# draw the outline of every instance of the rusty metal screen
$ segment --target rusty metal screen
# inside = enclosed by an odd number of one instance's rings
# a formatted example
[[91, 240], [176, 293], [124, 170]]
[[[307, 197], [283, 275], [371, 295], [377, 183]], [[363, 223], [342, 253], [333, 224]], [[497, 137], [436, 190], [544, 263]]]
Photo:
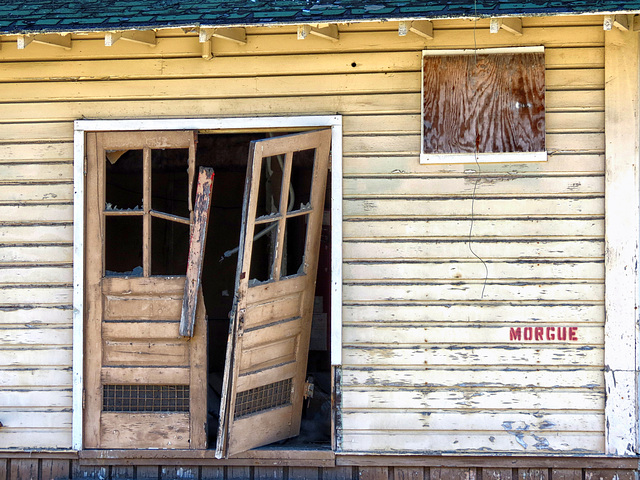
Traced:
[[103, 411], [114, 412], [189, 412], [189, 386], [185, 385], [103, 385]]
[[238, 418], [280, 406], [291, 404], [291, 392], [292, 378], [284, 380], [237, 393], [235, 407], [234, 418]]

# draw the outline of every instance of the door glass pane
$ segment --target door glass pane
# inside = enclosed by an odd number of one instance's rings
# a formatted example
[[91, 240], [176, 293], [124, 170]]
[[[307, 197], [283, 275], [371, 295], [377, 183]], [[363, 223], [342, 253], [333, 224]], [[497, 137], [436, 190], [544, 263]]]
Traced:
[[289, 203], [288, 210], [291, 211], [303, 210], [311, 208], [310, 202], [311, 196], [311, 188], [313, 176], [313, 170], [315, 158], [315, 149], [293, 152], [293, 160], [289, 196]]
[[182, 275], [186, 275], [189, 244], [189, 240], [190, 226], [185, 224], [154, 217], [151, 222], [152, 224], [151, 257], [151, 275], [162, 275], [167, 276]]
[[281, 276], [290, 276], [304, 273], [304, 254], [306, 241], [307, 222], [310, 215], [298, 215], [298, 216], [287, 218], [285, 230], [285, 245], [281, 269]]
[[273, 266], [276, 253], [276, 249], [278, 226], [278, 221], [255, 225], [254, 236], [249, 274], [250, 284], [268, 281], [273, 278]]
[[189, 217], [188, 200], [188, 167], [189, 149], [160, 149], [151, 151], [152, 192], [151, 209], [158, 211], [187, 218]]
[[262, 159], [262, 166], [260, 184], [257, 200], [256, 218], [260, 218], [267, 215], [271, 215], [279, 212], [284, 163], [285, 157], [281, 156], [266, 157]]
[[133, 216], [105, 216], [105, 276], [117, 275], [132, 276], [143, 276], [142, 261], [142, 251], [143, 219], [142, 215], [137, 215]]
[[142, 150], [130, 150], [126, 151], [108, 151], [106, 154], [106, 164], [105, 175], [106, 179], [105, 194], [105, 210], [142, 210], [143, 202], [143, 155]]

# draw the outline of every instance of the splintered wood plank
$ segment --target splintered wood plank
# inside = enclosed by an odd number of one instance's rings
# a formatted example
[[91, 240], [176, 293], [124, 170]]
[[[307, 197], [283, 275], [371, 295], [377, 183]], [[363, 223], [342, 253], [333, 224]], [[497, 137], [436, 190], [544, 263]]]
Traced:
[[190, 346], [189, 357], [190, 404], [189, 408], [190, 428], [190, 449], [207, 449], [207, 434], [206, 430], [207, 418], [207, 347], [208, 341], [205, 306], [202, 290], [199, 289], [197, 295], [196, 313], [193, 336], [189, 341]]
[[545, 89], [544, 53], [520, 53], [493, 55], [426, 55], [423, 60], [424, 83], [423, 88], [424, 141], [423, 153], [541, 152], [545, 149], [544, 93]]
[[223, 466], [218, 467], [206, 466], [201, 466], [201, 480], [225, 480], [225, 467]]
[[196, 315], [197, 296], [201, 283], [201, 276], [204, 259], [204, 251], [206, 244], [207, 231], [214, 175], [213, 168], [200, 167], [197, 183], [194, 217], [191, 229], [187, 268], [179, 331], [180, 335], [191, 337], [193, 333]]
[[10, 476], [11, 480], [30, 480], [39, 478], [38, 473], [38, 459], [12, 459], [11, 463]]
[[102, 412], [100, 425], [101, 447], [107, 448], [189, 448], [189, 413], [161, 413], [155, 414]]

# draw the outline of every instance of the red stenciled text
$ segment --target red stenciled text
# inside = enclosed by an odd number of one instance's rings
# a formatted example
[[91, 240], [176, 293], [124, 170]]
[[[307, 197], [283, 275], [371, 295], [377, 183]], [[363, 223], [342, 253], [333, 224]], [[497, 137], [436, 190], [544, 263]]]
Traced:
[[560, 327], [549, 326], [545, 327], [510, 327], [509, 341], [547, 341], [551, 342], [556, 341], [578, 341], [577, 330], [578, 332], [578, 327]]

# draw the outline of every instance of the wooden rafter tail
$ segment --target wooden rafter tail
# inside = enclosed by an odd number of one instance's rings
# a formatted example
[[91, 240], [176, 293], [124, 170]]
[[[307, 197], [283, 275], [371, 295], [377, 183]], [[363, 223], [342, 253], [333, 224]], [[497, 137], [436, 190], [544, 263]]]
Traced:
[[201, 276], [204, 259], [204, 253], [209, 215], [214, 174], [214, 169], [206, 167], [200, 167], [197, 184], [194, 219], [191, 229], [190, 243], [185, 284], [179, 332], [182, 336], [193, 337], [198, 295], [201, 283]]

